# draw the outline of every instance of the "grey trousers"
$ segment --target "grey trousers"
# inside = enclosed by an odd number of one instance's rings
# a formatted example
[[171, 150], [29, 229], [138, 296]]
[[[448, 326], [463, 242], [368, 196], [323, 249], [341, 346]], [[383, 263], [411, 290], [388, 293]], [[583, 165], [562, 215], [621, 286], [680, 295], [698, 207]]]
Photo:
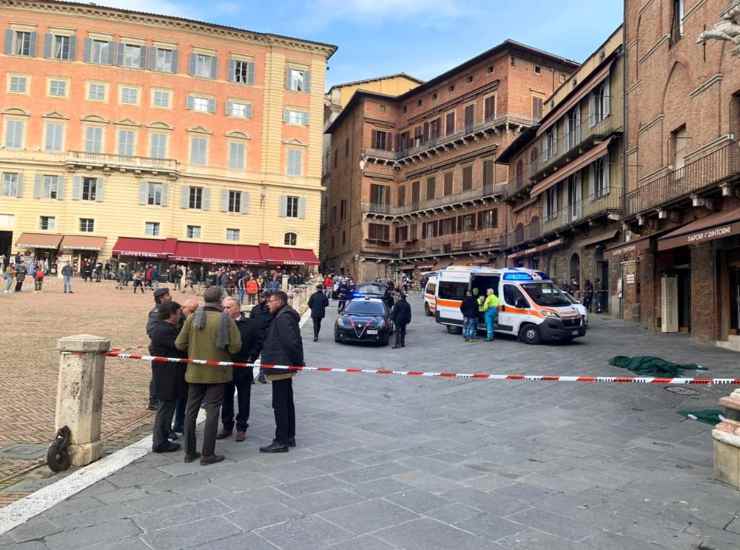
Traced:
[[188, 385], [188, 393], [184, 431], [186, 454], [193, 455], [196, 451], [196, 421], [201, 405], [206, 411], [206, 418], [203, 437], [202, 456], [209, 456], [215, 453], [216, 438], [219, 422], [219, 414], [224, 394], [224, 384], [192, 384]]
[[164, 401], [160, 400], [154, 422], [153, 429], [153, 443], [152, 447], [155, 452], [168, 443], [168, 438], [172, 421], [176, 406], [177, 401]]

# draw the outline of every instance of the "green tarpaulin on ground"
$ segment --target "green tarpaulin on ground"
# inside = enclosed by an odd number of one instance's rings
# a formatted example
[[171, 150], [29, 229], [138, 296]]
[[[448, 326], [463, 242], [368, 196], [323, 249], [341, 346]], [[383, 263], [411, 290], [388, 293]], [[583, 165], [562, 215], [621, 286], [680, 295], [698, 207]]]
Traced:
[[675, 377], [681, 377], [684, 370], [708, 370], [701, 365], [694, 363], [681, 364], [668, 361], [658, 357], [648, 356], [616, 356], [609, 360], [610, 365], [629, 370], [640, 376]]
[[717, 424], [721, 421], [720, 415], [722, 414], [722, 411], [718, 409], [704, 409], [700, 410], [680, 410], [679, 414], [688, 418], [702, 422], [713, 426]]

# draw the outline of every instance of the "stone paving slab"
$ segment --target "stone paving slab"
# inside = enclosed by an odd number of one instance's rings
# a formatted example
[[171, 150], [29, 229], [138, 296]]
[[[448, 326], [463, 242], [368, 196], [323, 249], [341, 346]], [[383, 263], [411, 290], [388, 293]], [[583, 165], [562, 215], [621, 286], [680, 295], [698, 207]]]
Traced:
[[[298, 447], [283, 455], [261, 455], [257, 448], [270, 440], [274, 429], [269, 386], [254, 385], [248, 441], [222, 440], [216, 446], [228, 459], [211, 467], [182, 463], [182, 453], [146, 456], [0, 538], [0, 549], [44, 548], [147, 549], [205, 548], [378, 550], [411, 549], [685, 550], [703, 548], [735, 550], [740, 546], [740, 494], [712, 479], [711, 427], [679, 417], [677, 409], [712, 407], [729, 388], [699, 387], [688, 396], [669, 392], [662, 387], [461, 381], [333, 374], [306, 374], [295, 378]], [[466, 344], [421, 315], [418, 301], [414, 301], [416, 317], [409, 330], [407, 349], [335, 345], [327, 332], [316, 345], [309, 340], [310, 326], [303, 328], [308, 364], [471, 371], [614, 375], [622, 373], [606, 364], [607, 358], [628, 350], [683, 362], [698, 361], [709, 367], [711, 376], [737, 374], [737, 354], [694, 344], [684, 337], [649, 335], [635, 326], [596, 318], [586, 338], [570, 346], [527, 346], [502, 337], [493, 344]]]

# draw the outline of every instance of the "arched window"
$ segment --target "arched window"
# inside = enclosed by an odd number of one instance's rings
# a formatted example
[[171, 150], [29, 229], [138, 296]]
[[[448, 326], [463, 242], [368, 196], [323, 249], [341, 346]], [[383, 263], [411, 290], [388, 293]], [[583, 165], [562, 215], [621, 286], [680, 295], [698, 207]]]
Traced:
[[292, 232], [289, 232], [284, 234], [284, 244], [287, 246], [296, 246], [297, 240], [297, 234]]

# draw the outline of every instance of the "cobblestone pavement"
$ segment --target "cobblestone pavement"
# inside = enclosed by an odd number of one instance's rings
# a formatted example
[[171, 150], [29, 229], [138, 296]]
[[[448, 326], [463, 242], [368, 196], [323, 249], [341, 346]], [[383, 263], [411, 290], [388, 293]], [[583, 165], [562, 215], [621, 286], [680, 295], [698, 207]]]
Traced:
[[[128, 346], [144, 352], [148, 343], [144, 330], [147, 312], [153, 305], [152, 293], [132, 295], [130, 290], [115, 290], [113, 282], [89, 283], [73, 280], [73, 295], [64, 295], [61, 281], [54, 278], [46, 279], [42, 293], [35, 294], [29, 278], [21, 294], [0, 294], [0, 308], [3, 320], [0, 338], [0, 391], [4, 397], [0, 402], [0, 489], [8, 489], [0, 494], [0, 507], [26, 493], [6, 488], [16, 481], [15, 477], [44, 460], [47, 447], [54, 434], [54, 418], [58, 365], [57, 339], [72, 334], [87, 333], [110, 337], [114, 346]], [[105, 439], [118, 446], [129, 440], [131, 432], [151, 422], [153, 414], [146, 410], [150, 372], [148, 365], [141, 363], [118, 364], [106, 370], [103, 429]]]
[[[63, 550], [67, 548], [126, 549], [166, 549], [187, 548], [380, 550], [398, 548], [426, 550], [471, 549], [625, 550], [640, 549], [737, 549], [740, 545], [740, 498], [736, 490], [713, 481], [710, 427], [678, 416], [677, 409], [711, 407], [730, 387], [692, 387], [690, 392], [671, 393], [661, 386], [463, 381], [339, 374], [300, 374], [295, 381], [298, 446], [286, 455], [261, 455], [256, 448], [271, 439], [273, 424], [268, 386], [255, 385], [247, 442], [221, 441], [217, 447], [228, 459], [212, 467], [182, 463], [182, 454], [149, 455], [0, 538], [0, 548]], [[680, 336], [656, 336], [616, 321], [595, 320], [587, 337], [572, 345], [530, 347], [503, 337], [492, 343], [467, 344], [420, 315], [419, 303], [414, 303], [417, 316], [409, 330], [406, 350], [334, 344], [328, 318], [319, 344], [310, 342], [310, 323], [303, 330], [308, 364], [316, 365], [503, 372], [613, 375], [621, 373], [606, 362], [614, 354], [651, 354], [682, 362], [701, 361], [713, 376], [737, 375], [738, 355], [723, 350], [699, 346]], [[125, 342], [123, 323], [117, 323], [116, 339]], [[127, 361], [120, 369], [132, 372], [138, 367]]]

